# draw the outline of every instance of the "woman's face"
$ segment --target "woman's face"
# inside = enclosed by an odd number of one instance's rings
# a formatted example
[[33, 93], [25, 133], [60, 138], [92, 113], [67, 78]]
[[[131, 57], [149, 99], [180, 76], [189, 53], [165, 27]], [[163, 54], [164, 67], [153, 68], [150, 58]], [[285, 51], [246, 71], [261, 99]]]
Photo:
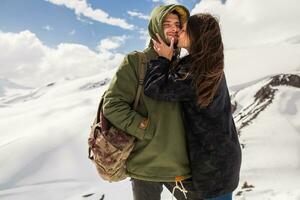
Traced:
[[178, 42], [177, 46], [180, 48], [184, 48], [188, 50], [190, 47], [190, 41], [188, 35], [186, 31], [186, 26], [187, 24], [185, 23], [179, 33]]

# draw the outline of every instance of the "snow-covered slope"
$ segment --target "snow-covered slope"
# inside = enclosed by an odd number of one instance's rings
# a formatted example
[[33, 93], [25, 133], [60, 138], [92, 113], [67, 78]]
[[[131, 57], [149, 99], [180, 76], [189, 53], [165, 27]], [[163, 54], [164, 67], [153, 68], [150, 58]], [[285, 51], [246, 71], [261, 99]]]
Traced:
[[232, 99], [235, 104], [236, 110], [234, 114], [234, 118], [239, 131], [240, 139], [243, 149], [243, 157], [240, 187], [237, 191], [240, 196], [236, 199], [263, 200], [269, 199], [276, 200], [296, 200], [300, 199], [300, 145], [300, 83], [300, 74], [290, 75], [281, 74], [258, 82], [235, 93]]
[[12, 81], [8, 80], [9, 79], [0, 78], [0, 98], [4, 96], [10, 96], [14, 94], [23, 92], [25, 90], [30, 89], [29, 87], [25, 87], [17, 84]]
[[[89, 132], [90, 125], [95, 115], [97, 104], [114, 71], [109, 72], [92, 77], [83, 78], [74, 80], [67, 80], [49, 84], [43, 87], [30, 91], [26, 94], [1, 99], [1, 103], [7, 106], [0, 108], [0, 125], [1, 129], [0, 140], [0, 199], [20, 199], [24, 200], [28, 199], [90, 199], [99, 199], [104, 193], [108, 199], [120, 199], [124, 196], [130, 198], [130, 185], [125, 181], [111, 185], [100, 180], [92, 163], [88, 160], [87, 153], [87, 139]], [[96, 193], [88, 198], [85, 198], [81, 196]]]
[[[57, 200], [79, 200], [84, 199], [93, 200], [100, 199], [104, 193], [106, 200], [132, 199], [131, 188], [129, 180], [111, 184], [103, 181], [99, 178], [94, 167], [87, 157], [87, 141], [90, 125], [95, 115], [98, 102], [115, 70], [111, 70], [94, 76], [71, 80], [60, 80], [35, 89], [12, 93], [8, 89], [0, 101], [0, 199], [11, 200], [30, 200], [34, 199]], [[267, 199], [282, 200], [300, 200], [299, 184], [300, 164], [300, 113], [300, 94], [299, 87], [289, 86], [282, 84], [269, 84], [276, 79], [269, 79], [274, 75], [279, 73], [291, 73], [299, 75], [300, 62], [299, 57], [300, 49], [298, 44], [290, 44], [289, 48], [285, 43], [285, 48], [281, 47], [281, 55], [279, 46], [260, 47], [247, 49], [234, 49], [226, 51], [226, 73], [228, 82], [233, 95], [232, 99], [236, 104], [235, 119], [237, 126], [240, 130], [240, 139], [243, 146], [243, 158], [240, 187], [234, 192], [240, 194], [234, 199], [245, 200], [263, 200]], [[162, 199], [170, 199], [170, 194], [164, 190]], [[280, 82], [287, 81], [287, 77], [282, 75], [277, 77]], [[242, 189], [245, 182], [247, 187]]]

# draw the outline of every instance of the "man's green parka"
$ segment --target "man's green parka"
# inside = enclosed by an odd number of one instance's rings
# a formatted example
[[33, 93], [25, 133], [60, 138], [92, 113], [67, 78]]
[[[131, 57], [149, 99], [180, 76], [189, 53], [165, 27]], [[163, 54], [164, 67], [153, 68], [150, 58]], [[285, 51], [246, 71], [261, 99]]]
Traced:
[[[179, 102], [157, 101], [146, 96], [142, 91], [137, 111], [132, 110], [132, 105], [134, 101], [138, 85], [138, 79], [140, 66], [138, 66], [139, 58], [137, 53], [134, 52], [127, 55], [114, 76], [107, 91], [104, 99], [103, 110], [104, 115], [112, 124], [137, 138], [134, 148], [127, 161], [127, 170], [128, 176], [138, 179], [159, 182], [174, 182], [176, 177], [182, 177], [186, 178], [190, 177], [190, 171], [189, 162], [186, 145], [186, 141], [182, 117], [182, 113]], [[155, 33], [158, 33], [166, 42], [163, 32], [162, 22], [165, 16], [175, 9], [181, 15], [180, 19], [183, 24], [186, 21], [189, 15], [188, 11], [185, 7], [177, 5], [169, 5], [167, 6], [160, 6], [153, 10], [148, 28], [151, 38], [156, 39]], [[146, 55], [148, 61], [154, 59], [158, 56], [154, 50], [151, 40], [148, 48], [143, 51]]]

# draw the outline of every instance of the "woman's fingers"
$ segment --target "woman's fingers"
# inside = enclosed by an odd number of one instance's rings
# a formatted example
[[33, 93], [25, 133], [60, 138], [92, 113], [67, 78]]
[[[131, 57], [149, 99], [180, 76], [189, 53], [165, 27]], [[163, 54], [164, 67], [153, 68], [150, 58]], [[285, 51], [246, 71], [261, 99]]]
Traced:
[[151, 40], [152, 40], [154, 44], [158, 42], [154, 39], [152, 37]]
[[171, 38], [171, 42], [170, 47], [172, 51], [174, 48], [174, 38]]
[[160, 46], [160, 43], [153, 39], [152, 40], [154, 45], [158, 46], [159, 44]]
[[169, 59], [170, 61], [171, 59], [173, 54], [174, 46], [174, 38], [171, 38], [171, 42], [170, 45], [168, 45], [165, 43], [164, 42], [160, 36], [156, 33], [157, 39], [157, 40], [152, 39], [153, 43], [153, 47], [156, 52], [159, 56], [163, 56]]
[[158, 33], [156, 33], [156, 35], [159, 41], [159, 43], [163, 45], [164, 44], [165, 44], [161, 37], [160, 37]]
[[156, 46], [153, 46], [155, 51], [158, 53], [157, 50]]
[[154, 49], [156, 52], [157, 53], [160, 55], [160, 49], [158, 47], [154, 46]]
[[167, 45], [162, 39], [157, 32], [156, 34], [159, 41], [159, 44], [158, 42], [154, 40], [157, 44], [158, 45], [159, 45], [164, 48], [164, 47], [168, 47], [172, 49], [173, 51], [174, 47], [174, 39], [172, 36], [170, 46]]
[[163, 47], [161, 44], [153, 39], [152, 38], [153, 44], [153, 46], [159, 49]]
[[154, 39], [152, 39], [154, 47], [155, 46], [159, 45], [158, 44]]

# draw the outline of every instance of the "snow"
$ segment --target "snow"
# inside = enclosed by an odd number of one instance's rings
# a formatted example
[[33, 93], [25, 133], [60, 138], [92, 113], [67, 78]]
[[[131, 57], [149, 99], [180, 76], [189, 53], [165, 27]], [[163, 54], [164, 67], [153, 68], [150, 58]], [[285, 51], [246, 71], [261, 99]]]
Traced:
[[[90, 89], [81, 89], [88, 84], [97, 83], [112, 76], [114, 69], [112, 71], [93, 77], [71, 80], [67, 80], [56, 83], [50, 87], [45, 86], [32, 91], [29, 91], [27, 95], [21, 94], [16, 101], [9, 101], [1, 108], [0, 117], [1, 118], [0, 125], [1, 129], [0, 142], [0, 163], [6, 163], [0, 165], [0, 199], [82, 199], [82, 195], [90, 193], [98, 193], [94, 197], [104, 194], [110, 199], [120, 199], [123, 195], [130, 196], [130, 185], [125, 181], [119, 183], [115, 183], [113, 187], [99, 179], [96, 171], [94, 167], [87, 157], [87, 138], [89, 131], [89, 127], [95, 115], [97, 105], [102, 93], [108, 84]], [[119, 192], [115, 193], [115, 187]]]
[[[58, 200], [79, 200], [83, 199], [92, 200], [100, 199], [104, 193], [106, 200], [133, 199], [129, 179], [116, 183], [108, 183], [100, 179], [92, 163], [87, 158], [87, 140], [89, 133], [89, 129], [95, 115], [100, 98], [107, 86], [116, 69], [112, 69], [98, 75], [74, 79], [61, 79], [35, 89], [21, 88], [16, 90], [1, 83], [1, 87], [6, 88], [0, 99], [0, 173], [0, 199], [11, 200], [27, 200], [31, 199]], [[241, 195], [233, 198], [240, 200], [264, 200], [268, 199], [277, 200], [300, 200], [300, 120], [300, 89], [286, 86], [279, 86], [272, 103], [263, 111], [247, 126], [242, 129], [240, 139], [241, 143], [245, 145], [244, 149], [240, 184], [234, 194], [242, 191]], [[225, 53], [226, 63], [226, 75], [234, 100], [239, 104], [235, 116], [254, 102], [254, 94], [269, 81], [271, 76], [278, 73], [299, 73], [300, 59], [300, 44], [285, 44], [275, 46], [269, 45], [258, 46], [240, 49], [227, 49]], [[250, 190], [241, 188], [246, 181], [255, 187]], [[171, 194], [164, 190], [162, 199], [171, 199]], [[92, 194], [86, 198], [82, 196]]]
[[30, 88], [19, 85], [9, 80], [2, 78], [0, 78], [0, 98], [4, 96], [8, 96], [8, 95], [10, 96], [14, 94]]
[[[96, 113], [96, 109], [102, 94], [106, 88], [108, 82], [114, 73], [116, 69], [91, 77], [82, 78], [73, 80], [62, 80], [48, 86], [44, 86], [11, 98], [7, 97], [0, 113], [0, 125], [1, 129], [0, 140], [0, 163], [6, 163], [0, 165], [0, 199], [10, 200], [45, 199], [79, 200], [80, 199], [100, 199], [104, 193], [106, 199], [132, 199], [131, 187], [129, 179], [116, 183], [109, 183], [100, 179], [94, 166], [88, 158], [87, 149], [88, 151], [87, 141], [90, 126]], [[164, 191], [163, 197], [167, 198], [172, 195]], [[94, 194], [84, 198], [83, 195]]]
[[[279, 86], [272, 104], [265, 110], [259, 114], [257, 118], [253, 120], [252, 124], [242, 129], [240, 140], [246, 146], [243, 150], [243, 156], [241, 178], [239, 190], [245, 181], [249, 184], [254, 185], [255, 188], [248, 192], [243, 192], [242, 197], [236, 199], [258, 200], [273, 199], [300, 199], [300, 182], [299, 178], [300, 172], [300, 123], [299, 119], [300, 99], [300, 89], [286, 86]], [[249, 96], [253, 95], [252, 90], [259, 87], [255, 85], [242, 91], [240, 95], [236, 95], [235, 100], [239, 102], [243, 102], [243, 107], [247, 106], [254, 100], [245, 96], [248, 91]], [[244, 103], [248, 100], [248, 104]]]

